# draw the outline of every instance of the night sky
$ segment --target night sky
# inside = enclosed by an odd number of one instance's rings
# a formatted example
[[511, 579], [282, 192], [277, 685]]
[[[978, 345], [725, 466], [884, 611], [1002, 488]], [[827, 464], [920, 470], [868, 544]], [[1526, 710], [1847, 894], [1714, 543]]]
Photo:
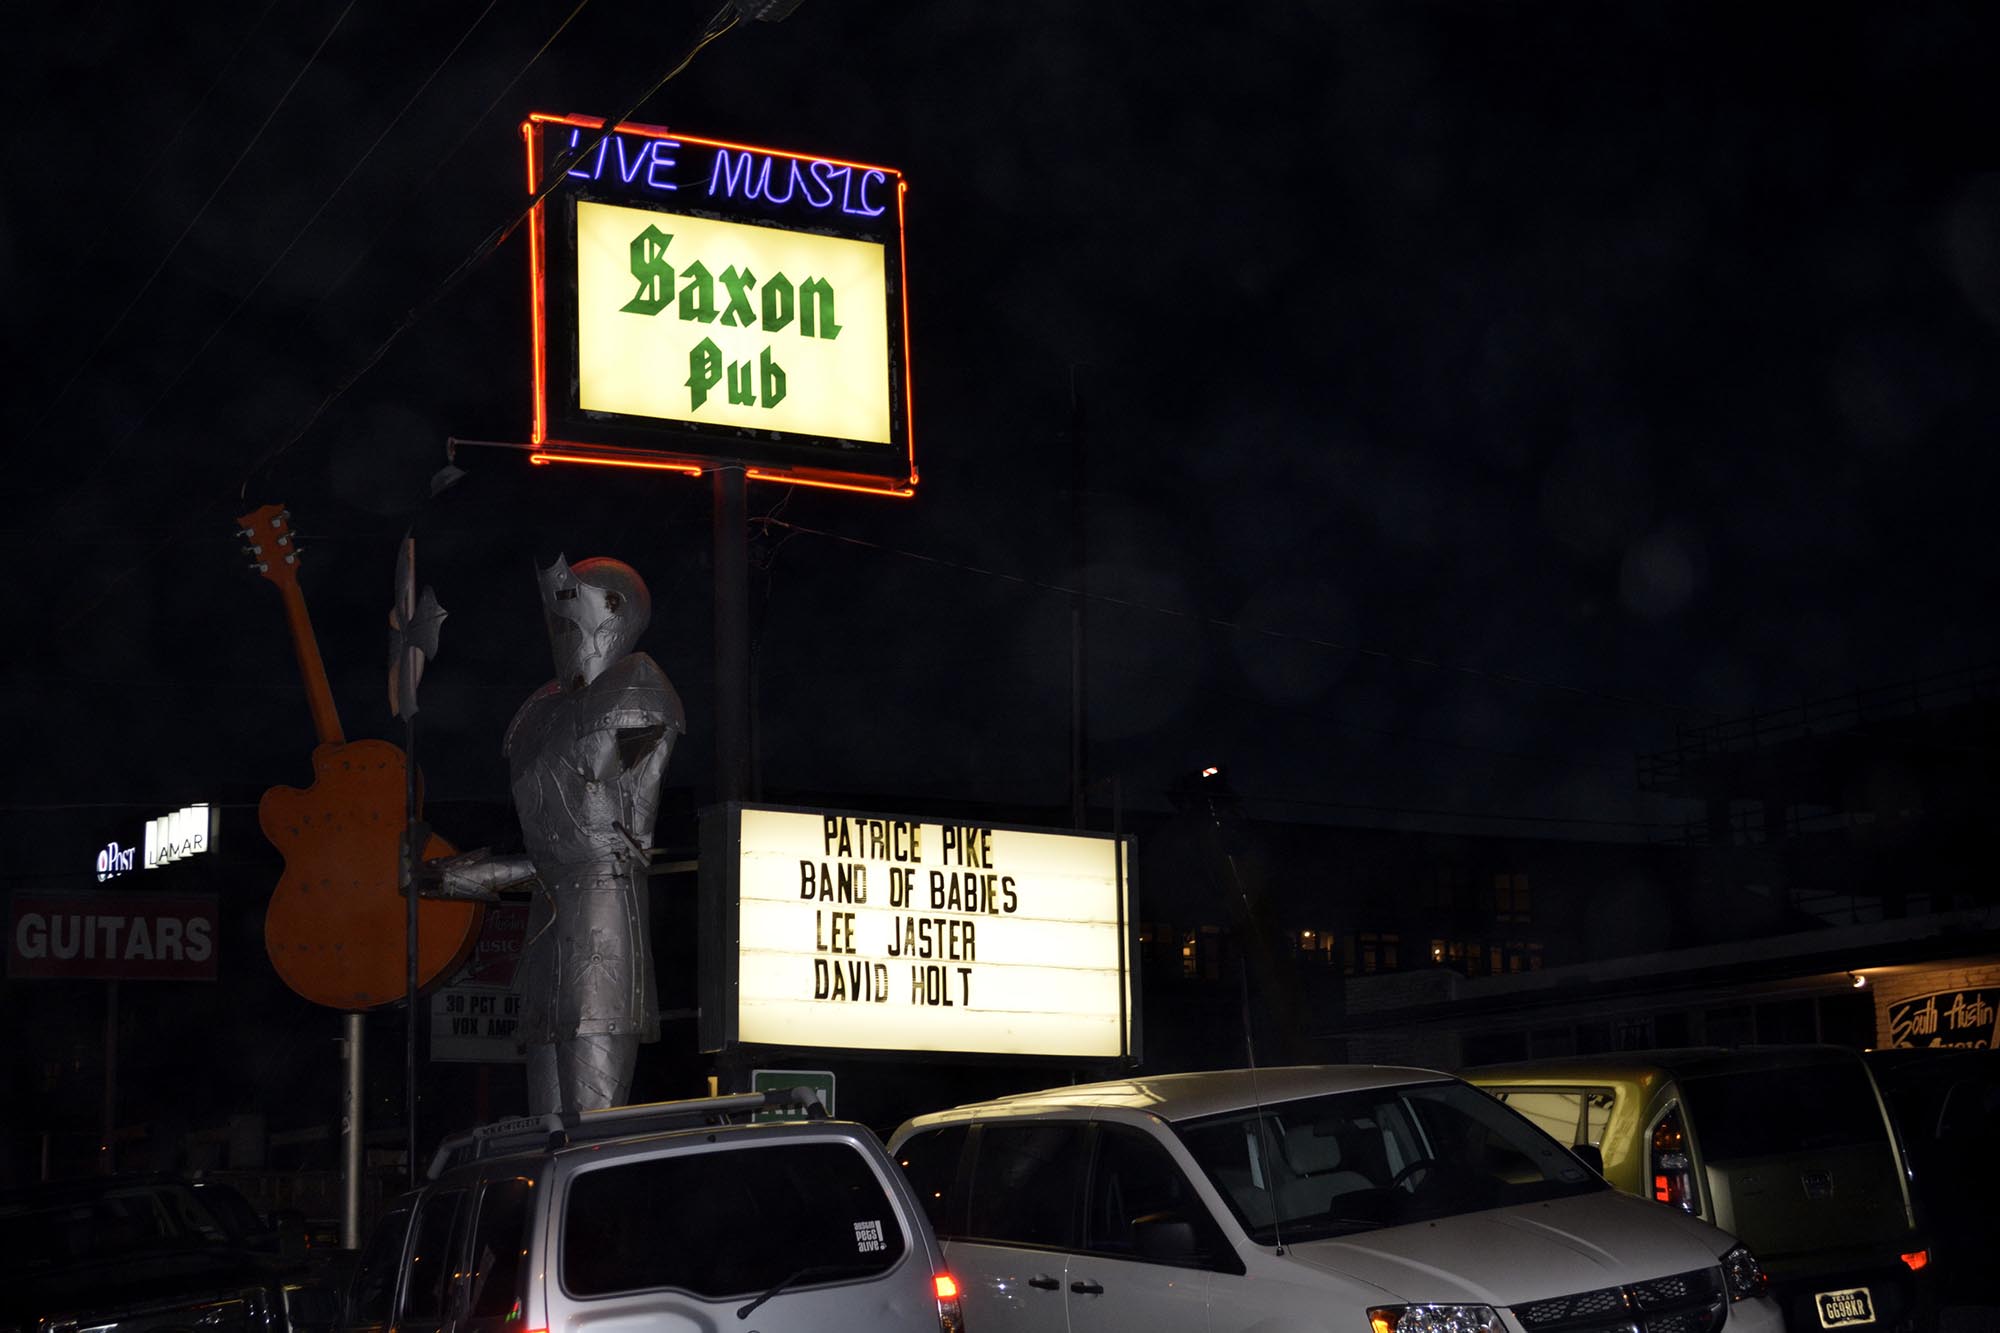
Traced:
[[[1072, 590], [1086, 591], [1088, 766], [1094, 800], [1157, 808], [1180, 771], [1219, 761], [1257, 812], [1307, 820], [1646, 840], [1692, 812], [1634, 789], [1633, 762], [1687, 725], [1993, 658], [1992, 452], [2000, 413], [2000, 183], [1991, 134], [1994, 6], [1379, 2], [1308, 5], [805, 3], [784, 22], [739, 24], [631, 117], [691, 133], [895, 166], [906, 174], [918, 496], [906, 501], [750, 486], [758, 780], [765, 791], [1063, 806], [1069, 797]], [[382, 675], [394, 552], [452, 438], [525, 441], [529, 410], [525, 233], [463, 266], [524, 204], [518, 124], [529, 110], [621, 115], [687, 51], [709, 9], [625, 0], [398, 5], [248, 0], [173, 6], [83, 0], [10, 15], [0, 269], [8, 380], [6, 790], [12, 837], [58, 806], [157, 811], [307, 780], [312, 731], [273, 591], [245, 572], [231, 520], [257, 503], [286, 501], [308, 548], [303, 580], [348, 736], [396, 736]], [[653, 585], [652, 652], [687, 699], [692, 725], [666, 776], [691, 807], [713, 794], [710, 497], [705, 481], [529, 466], [513, 451], [463, 449], [467, 478], [421, 515], [419, 573], [451, 614], [423, 689], [421, 757], [434, 799], [503, 798], [502, 726], [549, 670], [531, 571], [558, 552], [628, 559]]]

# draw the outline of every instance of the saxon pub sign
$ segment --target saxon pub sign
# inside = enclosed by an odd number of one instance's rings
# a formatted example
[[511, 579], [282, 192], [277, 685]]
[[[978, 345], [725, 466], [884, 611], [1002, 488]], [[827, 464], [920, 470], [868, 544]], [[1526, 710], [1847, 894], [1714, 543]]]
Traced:
[[699, 474], [719, 464], [742, 465], [749, 477], [909, 496], [917, 480], [911, 437], [902, 176], [893, 169], [712, 140], [626, 123], [607, 135], [599, 118], [534, 114], [525, 123], [530, 193], [539, 193], [557, 170], [565, 178], [534, 207], [530, 222], [534, 395], [531, 439], [534, 460], [622, 464]]

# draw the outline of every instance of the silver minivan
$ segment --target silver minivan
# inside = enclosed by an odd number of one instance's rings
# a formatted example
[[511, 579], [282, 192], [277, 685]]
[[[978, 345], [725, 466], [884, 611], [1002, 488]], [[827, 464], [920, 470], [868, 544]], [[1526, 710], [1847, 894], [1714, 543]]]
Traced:
[[919, 1116], [896, 1130], [889, 1147], [930, 1211], [976, 1333], [1255, 1333], [1319, 1329], [1344, 1333], [1723, 1333], [1780, 1333], [1781, 1319], [1752, 1253], [1712, 1225], [1624, 1196], [1530, 1122], [1461, 1080], [1427, 1070], [1355, 1066], [1319, 1066], [1144, 1076], [1023, 1094]]
[[964, 1333], [956, 1290], [927, 1219], [907, 1182], [867, 1127], [810, 1113], [771, 1123], [746, 1122], [759, 1110], [818, 1111], [810, 1089], [792, 1089], [506, 1121], [450, 1140], [439, 1150], [426, 1185], [399, 1201], [377, 1224], [346, 1292], [344, 1328], [415, 1333], [620, 1333], [738, 1329], [760, 1333]]

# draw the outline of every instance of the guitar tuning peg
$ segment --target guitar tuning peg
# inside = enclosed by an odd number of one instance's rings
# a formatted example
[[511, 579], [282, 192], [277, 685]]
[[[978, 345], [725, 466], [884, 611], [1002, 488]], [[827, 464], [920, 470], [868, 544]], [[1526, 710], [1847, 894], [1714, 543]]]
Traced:
[[292, 544], [292, 537], [288, 534], [284, 535], [280, 535], [277, 540], [279, 546], [284, 547]]
[[285, 556], [285, 562], [289, 565], [296, 565], [298, 562], [298, 555], [295, 551]]
[[255, 529], [248, 527], [243, 527], [238, 529], [239, 535], [245, 538], [254, 538], [256, 534]]
[[253, 556], [261, 555], [262, 549], [261, 545], [248, 544], [241, 547], [242, 553]]

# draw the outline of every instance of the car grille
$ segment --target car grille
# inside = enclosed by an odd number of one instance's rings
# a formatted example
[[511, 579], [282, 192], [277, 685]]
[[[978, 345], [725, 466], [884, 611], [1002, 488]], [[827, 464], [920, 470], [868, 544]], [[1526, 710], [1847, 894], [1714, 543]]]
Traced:
[[1527, 1333], [1714, 1333], [1724, 1324], [1728, 1305], [1717, 1269], [1704, 1269], [1623, 1286], [1605, 1288], [1514, 1306], [1513, 1313]]

